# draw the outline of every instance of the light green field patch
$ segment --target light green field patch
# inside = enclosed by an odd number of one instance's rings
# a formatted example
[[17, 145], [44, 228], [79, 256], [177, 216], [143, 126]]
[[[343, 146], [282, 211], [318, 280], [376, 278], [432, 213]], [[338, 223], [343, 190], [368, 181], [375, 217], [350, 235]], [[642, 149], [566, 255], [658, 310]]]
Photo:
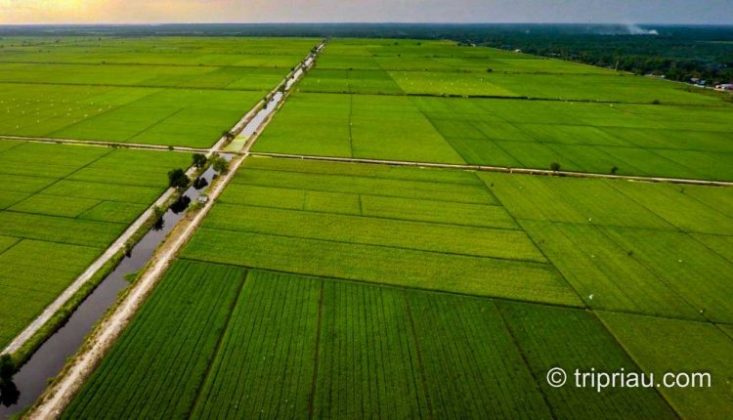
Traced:
[[690, 235], [710, 249], [728, 260], [729, 262], [733, 263], [733, 236], [716, 235], [708, 234], [700, 234], [694, 233]]
[[[618, 226], [641, 227], [664, 229], [674, 229], [673, 225], [616, 189], [617, 185], [631, 189], [639, 188], [639, 184], [591, 179], [572, 179], [557, 177], [480, 173], [479, 175], [503, 204], [515, 217], [522, 219]], [[661, 197], [664, 191], [658, 191], [654, 197]]]
[[[608, 388], [599, 393], [593, 387], [581, 388], [573, 386], [575, 379], [573, 373], [576, 369], [585, 372], [595, 368], [595, 372], [637, 371], [637, 366], [593, 314], [585, 311], [553, 307], [505, 302], [496, 302], [514, 339], [528, 364], [555, 416], [561, 418], [677, 418], [675, 414], [655, 389]], [[545, 379], [549, 370], [557, 367], [564, 369], [568, 374], [567, 382], [564, 387], [552, 388]]]
[[657, 388], [682, 417], [705, 419], [714, 419], [733, 416], [730, 382], [733, 377], [733, 360], [729, 357], [733, 352], [733, 341], [713, 324], [606, 312], [601, 312], [599, 316], [630, 355], [645, 372], [654, 373], [657, 383], [661, 382], [665, 373], [710, 373], [713, 387]]
[[261, 208], [255, 207], [219, 205], [213, 210], [203, 226], [214, 229], [240, 231], [337, 242], [348, 244], [360, 244], [428, 251], [445, 254], [451, 254], [546, 262], [542, 255], [521, 230], [494, 229], [430, 223], [337, 214], [326, 214], [318, 212], [276, 209], [272, 208], [265, 212]]
[[52, 196], [41, 194], [36, 194], [21, 202], [9, 208], [9, 210], [13, 211], [54, 216], [59, 216], [75, 218], [85, 211], [100, 203], [96, 200], [77, 198]]
[[244, 232], [232, 232], [203, 228], [196, 234], [182, 254], [187, 258], [302, 274], [334, 277], [421, 288], [487, 296], [495, 296], [571, 305], [581, 305], [579, 299], [552, 268], [545, 264], [452, 255], [405, 249], [388, 248], [380, 246], [345, 243]]
[[641, 262], [653, 272], [682, 298], [694, 306], [699, 313], [709, 320], [721, 322], [733, 322], [733, 302], [727, 297], [730, 286], [730, 280], [733, 276], [733, 264], [688, 235], [680, 232], [616, 228], [600, 228], [607, 235], [627, 252], [631, 252]]
[[134, 220], [146, 210], [147, 206], [143, 204], [106, 201], [104, 201], [77, 216], [81, 219], [93, 220], [97, 221], [115, 223], [129, 223]]
[[517, 229], [517, 224], [503, 207], [496, 205], [491, 205], [438, 201], [426, 199], [412, 199], [371, 195], [361, 195], [362, 215], [408, 220], [482, 227], [490, 227], [510, 229]]
[[[614, 182], [609, 185], [626, 195], [634, 202], [642, 205], [682, 231], [687, 231], [703, 233], [712, 233], [733, 234], [733, 218], [725, 215], [715, 208], [710, 207], [686, 195], [686, 187], [666, 184], [632, 183]], [[716, 191], [720, 191], [720, 188], [710, 187], [693, 187], [697, 188], [711, 188]]]
[[0, 236], [0, 254], [1, 254], [19, 242], [20, 239], [8, 236]]
[[4, 347], [68, 286], [75, 277], [101, 253], [102, 249], [33, 240], [22, 240], [0, 254], [0, 287], [3, 291], [0, 297], [0, 347]]
[[669, 287], [665, 281], [648, 268], [631, 253], [627, 252], [595, 227], [571, 224], [522, 221], [522, 226], [551, 262], [578, 293], [585, 303], [591, 308], [643, 313], [654, 315], [703, 319], [698, 310], [678, 295], [675, 289]]

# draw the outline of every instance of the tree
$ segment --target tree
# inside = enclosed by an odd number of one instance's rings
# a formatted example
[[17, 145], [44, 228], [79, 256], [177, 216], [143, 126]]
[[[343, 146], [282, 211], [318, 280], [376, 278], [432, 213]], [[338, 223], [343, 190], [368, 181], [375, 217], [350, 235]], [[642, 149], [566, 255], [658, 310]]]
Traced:
[[206, 165], [207, 161], [207, 157], [204, 154], [196, 153], [192, 155], [193, 164], [198, 168], [202, 168]]
[[178, 189], [182, 189], [186, 187], [190, 183], [190, 179], [186, 174], [184, 170], [179, 168], [180, 169], [175, 169], [168, 172], [169, 186]]
[[229, 169], [229, 163], [226, 159], [218, 155], [212, 158], [212, 168], [219, 173], [224, 174], [222, 173], [227, 173]]
[[235, 134], [229, 131], [223, 131], [222, 133], [222, 137], [223, 137], [228, 141], [232, 141], [236, 136]]
[[619, 168], [617, 166], [613, 166], [610, 171], [611, 174], [615, 175], [618, 171]]
[[552, 162], [550, 166], [550, 168], [553, 172], [557, 172], [560, 171], [561, 167], [561, 165], [557, 162]]
[[11, 381], [12, 377], [16, 372], [16, 365], [11, 356], [7, 354], [3, 354], [0, 358], [0, 382], [7, 382]]

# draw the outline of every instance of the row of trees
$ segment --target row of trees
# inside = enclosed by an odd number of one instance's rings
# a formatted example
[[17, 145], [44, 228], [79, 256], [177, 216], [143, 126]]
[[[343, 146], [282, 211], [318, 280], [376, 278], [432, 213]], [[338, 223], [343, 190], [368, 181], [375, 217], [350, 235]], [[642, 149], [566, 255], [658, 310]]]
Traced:
[[[203, 168], [209, 163], [213, 169], [220, 174], [227, 173], [229, 169], [229, 161], [223, 157], [217, 154], [212, 155], [211, 158], [207, 158], [204, 154], [195, 153], [192, 157], [193, 165], [198, 168]], [[169, 186], [181, 190], [187, 187], [191, 182], [191, 180], [186, 173], [184, 169], [179, 168], [168, 171]]]

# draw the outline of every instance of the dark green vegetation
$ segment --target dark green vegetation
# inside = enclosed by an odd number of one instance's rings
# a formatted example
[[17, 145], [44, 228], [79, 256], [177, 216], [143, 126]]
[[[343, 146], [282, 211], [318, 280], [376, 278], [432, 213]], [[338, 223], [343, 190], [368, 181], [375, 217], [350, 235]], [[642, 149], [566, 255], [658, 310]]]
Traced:
[[351, 418], [368, 417], [472, 417], [550, 418], [554, 416], [597, 416], [673, 418], [673, 413], [655, 390], [617, 390], [602, 396], [593, 390], [570, 392], [535, 385], [538, 377], [559, 362], [583, 366], [636, 368], [634, 364], [595, 317], [584, 311], [421, 292], [258, 271], [240, 269], [182, 260], [176, 264], [135, 321], [65, 413], [65, 418], [86, 418], [104, 415], [116, 418], [151, 417], [231, 418], [255, 415], [266, 418], [319, 417]]
[[729, 117], [733, 108], [718, 96], [692, 92], [680, 84], [614, 72], [585, 65], [486, 48], [460, 47], [448, 42], [339, 40], [330, 42], [316, 68], [300, 85], [301, 92], [292, 97], [256, 146], [255, 151], [432, 162], [464, 163], [547, 169], [555, 162], [564, 170], [594, 173], [733, 180], [733, 124]]
[[162, 192], [166, 184], [166, 172], [172, 167], [188, 165], [189, 156], [185, 154], [122, 150], [93, 147], [55, 145], [0, 140], [0, 172], [3, 181], [0, 187], [0, 286], [3, 292], [0, 296], [0, 348], [5, 346], [122, 233]]
[[558, 26], [552, 25], [532, 25], [529, 31], [519, 26], [509, 25], [503, 28], [497, 27], [482, 33], [464, 34], [465, 41], [507, 49], [521, 49], [527, 53], [561, 58], [642, 74], [658, 74], [677, 81], [688, 81], [692, 78], [706, 80], [709, 84], [733, 81], [733, 28], [716, 26], [648, 26], [644, 27], [616, 25], [593, 26], [579, 25]]
[[207, 147], [213, 144], [221, 135], [222, 130], [232, 127], [252, 106], [277, 85], [294, 66], [307, 55], [315, 40], [289, 40], [285, 42], [270, 39], [190, 38], [63, 38], [58, 42], [35, 45], [9, 45], [3, 48], [0, 58], [0, 135], [64, 138], [121, 142]]

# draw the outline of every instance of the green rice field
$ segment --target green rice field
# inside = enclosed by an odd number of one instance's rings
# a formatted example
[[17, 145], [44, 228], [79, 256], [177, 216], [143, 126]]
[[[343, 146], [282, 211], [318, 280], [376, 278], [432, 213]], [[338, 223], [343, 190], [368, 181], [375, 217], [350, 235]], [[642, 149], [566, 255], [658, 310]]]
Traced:
[[3, 292], [0, 296], [0, 348], [4, 347], [21, 331], [109, 246], [139, 215], [157, 199], [167, 185], [167, 170], [189, 166], [190, 158], [187, 154], [109, 149], [105, 148], [32, 143], [0, 140], [0, 171], [3, 181], [0, 187], [0, 282]]
[[614, 72], [585, 65], [484, 48], [460, 47], [447, 42], [394, 41], [395, 43], [347, 40], [330, 42], [314, 70], [304, 80], [257, 145], [254, 151], [297, 154], [446, 163], [463, 163], [507, 167], [548, 169], [556, 163], [562, 170], [610, 174], [722, 180], [733, 180], [733, 126], [729, 117], [733, 108], [722, 97], [690, 89], [681, 84]]
[[[231, 418], [252, 413], [265, 418], [300, 417], [480, 417], [551, 418], [555, 415], [675, 418], [672, 410], [655, 390], [621, 390], [602, 397], [593, 390], [578, 393], [564, 392], [541, 386], [536, 378], [557, 361], [585, 366], [637, 367], [594, 316], [584, 311], [381, 287], [326, 279], [302, 277], [180, 260], [119, 342], [67, 410], [63, 418], [165, 416], [196, 418]], [[159, 350], [173, 351], [181, 347], [189, 352], [170, 357]]]
[[[725, 226], [729, 216], [715, 209], [727, 200], [727, 190], [713, 187], [676, 187], [668, 185], [513, 175], [254, 157], [247, 160], [132, 327], [65, 413], [68, 418], [93, 417], [113, 406], [115, 416], [175, 414], [195, 418], [229, 418], [251, 412], [266, 418], [311, 416], [343, 418], [394, 415], [401, 417], [531, 417], [670, 418], [695, 412], [707, 419], [730, 408], [725, 380], [732, 373], [725, 359], [730, 347], [731, 309], [725, 298], [733, 263], [695, 238], [728, 237], [708, 231], [712, 225]], [[653, 334], [636, 333], [638, 320], [697, 326], [713, 337], [710, 346], [695, 346], [669, 360], [680, 360], [679, 370], [705, 367], [707, 358], [719, 358], [719, 364], [710, 365], [717, 379], [712, 390], [695, 390], [693, 398], [681, 390], [552, 388], [543, 379], [550, 367], [657, 372], [677, 365], [661, 364], [644, 352], [656, 343]], [[225, 271], [239, 297], [217, 297], [208, 304], [219, 309], [232, 308], [227, 326], [193, 330], [196, 342], [219, 340], [218, 348], [178, 359], [172, 366], [149, 341], [154, 334], [166, 343], [182, 324], [164, 328], [168, 305], [177, 305], [185, 284], [219, 282]], [[173, 397], [161, 388], [168, 376], [187, 377], [184, 395]], [[659, 353], [680, 352], [673, 343], [689, 332], [670, 328], [662, 333], [669, 344]], [[130, 369], [162, 378], [144, 381], [146, 390], [127, 380]]]
[[[623, 179], [520, 174], [488, 168], [429, 167], [426, 163], [568, 170], [589, 173], [733, 181], [733, 126], [729, 98], [672, 82], [516, 52], [458, 45], [454, 42], [380, 39], [330, 39], [314, 67], [293, 89], [224, 189], [144, 303], [62, 414], [62, 418], [502, 418], [715, 419], [733, 416], [733, 299], [733, 188]], [[34, 45], [33, 39], [1, 40], [0, 86], [8, 87], [0, 101], [0, 134], [207, 147], [271, 88], [320, 41], [313, 39], [236, 38], [78, 38]], [[162, 191], [167, 170], [189, 164], [189, 154], [30, 143], [0, 140], [0, 193], [0, 283], [6, 291], [0, 302], [11, 305], [32, 295], [33, 304], [0, 316], [13, 330], [6, 342], [86, 266]], [[659, 378], [668, 372], [707, 372], [713, 379], [709, 388], [573, 386], [575, 372], [642, 372]], [[554, 388], [545, 375], [558, 366], [568, 373], [568, 384]], [[383, 163], [321, 161], [308, 156], [383, 159]], [[39, 253], [49, 263], [36, 264]], [[69, 111], [53, 115], [59, 105]]]
[[272, 39], [182, 38], [157, 38], [121, 39], [109, 38], [68, 40], [64, 42], [35, 45], [15, 44], [5, 47], [0, 58], [0, 88], [4, 92], [0, 101], [0, 135], [186, 146], [206, 148], [212, 145], [264, 96], [276, 86], [309, 52], [317, 40], [297, 39], [280, 42]]

